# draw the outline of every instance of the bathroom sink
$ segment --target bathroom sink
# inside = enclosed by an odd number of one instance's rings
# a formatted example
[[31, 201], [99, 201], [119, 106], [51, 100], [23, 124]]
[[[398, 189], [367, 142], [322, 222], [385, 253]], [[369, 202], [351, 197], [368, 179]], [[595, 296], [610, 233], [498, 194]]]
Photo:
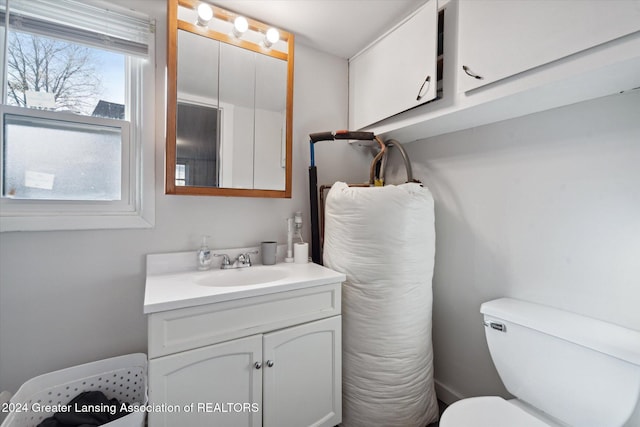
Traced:
[[[280, 263], [273, 265], [263, 265], [259, 264], [244, 268], [223, 270], [219, 268], [203, 271], [197, 271], [197, 258], [192, 251], [166, 254], [148, 254], [147, 259], [147, 274], [145, 288], [144, 310], [147, 314], [246, 298], [262, 296], [283, 292], [339, 283], [346, 279], [345, 275], [312, 263], [299, 264], [291, 263]], [[219, 250], [234, 258], [240, 253], [250, 252], [259, 248], [247, 247], [248, 248], [224, 249]]]
[[217, 287], [247, 286], [274, 282], [286, 278], [289, 274], [288, 270], [276, 267], [258, 266], [251, 267], [223, 270], [217, 270], [204, 273], [204, 277], [198, 277], [195, 281], [197, 284], [202, 286]]

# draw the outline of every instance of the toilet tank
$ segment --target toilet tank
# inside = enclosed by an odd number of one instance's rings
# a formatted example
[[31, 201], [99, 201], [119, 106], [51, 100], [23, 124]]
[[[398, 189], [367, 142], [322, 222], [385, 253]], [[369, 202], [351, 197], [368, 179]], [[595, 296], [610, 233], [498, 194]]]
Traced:
[[486, 338], [492, 359], [507, 390], [519, 399], [571, 426], [620, 427], [629, 419], [640, 398], [640, 332], [609, 323], [546, 306], [508, 298], [502, 298], [482, 304], [480, 311], [484, 316]]

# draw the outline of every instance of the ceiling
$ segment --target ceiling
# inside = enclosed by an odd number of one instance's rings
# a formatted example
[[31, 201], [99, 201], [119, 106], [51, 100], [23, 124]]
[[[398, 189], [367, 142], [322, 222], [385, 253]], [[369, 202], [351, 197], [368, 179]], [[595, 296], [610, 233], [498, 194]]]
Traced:
[[322, 51], [344, 58], [349, 58], [361, 50], [412, 12], [426, 0], [215, 0], [212, 2], [222, 7], [294, 33], [298, 42]]

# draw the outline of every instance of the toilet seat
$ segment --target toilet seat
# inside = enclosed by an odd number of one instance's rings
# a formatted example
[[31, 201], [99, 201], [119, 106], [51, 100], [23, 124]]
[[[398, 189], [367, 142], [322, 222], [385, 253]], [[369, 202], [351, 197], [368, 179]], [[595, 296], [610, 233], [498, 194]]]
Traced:
[[500, 397], [494, 396], [486, 396], [463, 399], [456, 402], [449, 406], [444, 412], [441, 418], [439, 427], [512, 427], [516, 426], [521, 427], [549, 427], [549, 424], [534, 416], [519, 407]]

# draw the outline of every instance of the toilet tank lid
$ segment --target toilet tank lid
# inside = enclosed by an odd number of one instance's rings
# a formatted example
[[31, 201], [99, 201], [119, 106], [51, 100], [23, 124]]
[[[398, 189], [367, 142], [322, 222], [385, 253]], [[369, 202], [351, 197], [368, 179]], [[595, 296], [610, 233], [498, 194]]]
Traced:
[[571, 342], [640, 366], [640, 331], [634, 330], [603, 321], [551, 307], [543, 305], [510, 298], [500, 298], [482, 304], [480, 310], [482, 314], [513, 323]]

